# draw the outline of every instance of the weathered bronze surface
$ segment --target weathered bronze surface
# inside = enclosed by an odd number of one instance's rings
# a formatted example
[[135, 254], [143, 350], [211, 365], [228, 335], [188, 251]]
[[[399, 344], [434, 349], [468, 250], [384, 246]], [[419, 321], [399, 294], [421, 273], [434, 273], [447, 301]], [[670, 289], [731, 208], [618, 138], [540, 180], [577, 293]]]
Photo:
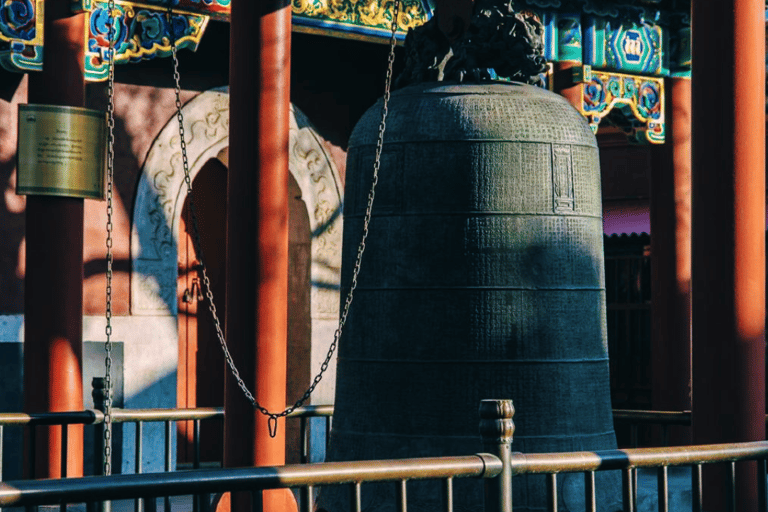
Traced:
[[[477, 427], [477, 403], [484, 398], [512, 398], [518, 411], [512, 451], [528, 453], [615, 449], [609, 391], [599, 161], [595, 138], [582, 118], [562, 97], [528, 85], [505, 83], [472, 85], [432, 84], [410, 86], [392, 95], [369, 238], [350, 315], [340, 344], [335, 410], [330, 453], [331, 460], [359, 460], [398, 457], [455, 455], [480, 451], [481, 442]], [[342, 297], [349, 286], [371, 178], [381, 104], [370, 109], [353, 132], [348, 152], [342, 279]], [[515, 511], [544, 508], [545, 481], [539, 476], [515, 484]], [[479, 510], [479, 487], [457, 491], [456, 510]], [[620, 486], [617, 474], [597, 476], [598, 500], [610, 512], [603, 489]], [[328, 510], [345, 510], [345, 496], [324, 493], [321, 505]], [[560, 485], [583, 496], [583, 476], [562, 476]], [[412, 510], [433, 510], [440, 506], [425, 497], [408, 507]], [[383, 489], [362, 497], [371, 508], [391, 490]], [[560, 500], [561, 511], [583, 508], [583, 498], [576, 498], [577, 505]]]
[[104, 112], [75, 107], [36, 105], [19, 105], [19, 114], [17, 195], [49, 195], [104, 199], [104, 179], [106, 156], [106, 116]]

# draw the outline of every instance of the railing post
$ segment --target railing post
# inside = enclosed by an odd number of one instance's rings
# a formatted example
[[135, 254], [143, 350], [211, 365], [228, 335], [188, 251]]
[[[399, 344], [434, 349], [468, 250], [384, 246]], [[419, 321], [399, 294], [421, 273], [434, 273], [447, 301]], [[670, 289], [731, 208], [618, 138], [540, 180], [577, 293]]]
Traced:
[[[103, 435], [104, 423], [96, 423], [94, 426], [93, 449], [93, 469], [94, 475], [99, 476], [103, 475], [104, 468], [103, 464], [104, 444], [104, 439]], [[95, 409], [104, 412], [105, 406], [105, 379], [101, 377], [94, 377], [92, 380], [92, 396]]]
[[515, 412], [512, 400], [482, 400], [479, 407], [480, 423], [480, 432], [485, 450], [501, 459], [503, 467], [502, 473], [496, 478], [486, 480], [485, 512], [513, 512], [512, 487], [511, 446], [515, 428], [513, 418]]
[[[99, 476], [104, 475], [104, 423], [96, 423], [94, 426], [93, 451], [93, 467], [94, 475]], [[94, 404], [94, 408], [102, 412], [105, 412], [105, 400], [106, 396], [105, 383], [105, 378], [101, 377], [94, 377], [92, 381], [92, 396]], [[87, 512], [111, 512], [111, 501], [105, 501], [103, 502], [89, 503], [87, 506]]]

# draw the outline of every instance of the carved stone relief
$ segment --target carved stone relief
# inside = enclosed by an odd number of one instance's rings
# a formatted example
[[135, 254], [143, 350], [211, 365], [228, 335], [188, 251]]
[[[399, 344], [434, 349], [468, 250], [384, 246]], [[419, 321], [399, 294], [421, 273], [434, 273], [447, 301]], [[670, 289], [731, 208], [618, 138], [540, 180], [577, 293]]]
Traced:
[[337, 317], [339, 304], [338, 291], [340, 279], [342, 223], [342, 203], [343, 189], [332, 160], [322, 145], [320, 139], [303, 113], [293, 108], [290, 124], [289, 168], [302, 191], [302, 198], [307, 206], [312, 233], [311, 246], [312, 257], [311, 270], [312, 289], [311, 294], [311, 303], [312, 317]]
[[[131, 248], [132, 269], [131, 280], [131, 314], [136, 315], [176, 316], [178, 224], [187, 190], [182, 163], [177, 121], [174, 116], [161, 131], [151, 148], [142, 169], [132, 223]], [[292, 108], [290, 123], [289, 168], [299, 187], [308, 211], [311, 232], [311, 317], [313, 364], [331, 342], [338, 316], [341, 256], [343, 187], [332, 159], [306, 117], [297, 109]], [[215, 157], [229, 145], [229, 97], [226, 89], [218, 89], [201, 93], [182, 108], [190, 175], [192, 180], [207, 161]], [[332, 382], [328, 382], [331, 388], [319, 394], [332, 397]], [[175, 338], [166, 343], [178, 343]]]
[[[175, 116], [161, 131], [151, 148], [143, 166], [138, 189], [132, 225], [131, 246], [132, 269], [131, 288], [131, 314], [177, 315], [176, 295], [178, 224], [180, 212], [179, 197], [186, 193], [177, 120]], [[183, 111], [187, 150], [192, 180], [206, 161], [215, 157], [228, 143], [229, 117], [228, 95], [225, 90], [213, 90], [201, 94], [184, 106]]]

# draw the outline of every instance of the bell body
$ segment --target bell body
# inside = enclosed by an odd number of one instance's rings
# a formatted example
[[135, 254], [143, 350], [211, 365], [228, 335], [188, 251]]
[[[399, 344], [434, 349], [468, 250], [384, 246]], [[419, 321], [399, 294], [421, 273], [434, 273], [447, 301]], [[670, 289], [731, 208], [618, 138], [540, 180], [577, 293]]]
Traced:
[[[607, 349], [601, 195], [598, 151], [595, 138], [584, 120], [562, 97], [532, 86], [516, 84], [455, 85], [436, 83], [409, 87], [392, 93], [370, 229], [351, 309], [340, 343], [330, 460], [356, 460], [475, 454], [483, 450], [478, 431], [478, 405], [482, 399], [512, 399], [516, 407], [513, 451], [526, 453], [609, 449], [616, 448], [611, 409]], [[380, 102], [365, 114], [352, 135], [348, 154], [342, 275], [342, 298], [349, 289], [370, 187], [381, 107]], [[545, 509], [544, 477], [515, 478], [515, 511]], [[394, 509], [395, 487], [367, 491], [363, 486], [363, 505], [375, 510]], [[457, 510], [482, 510], [481, 486], [474, 484], [454, 497]], [[440, 502], [439, 486], [435, 497], [410, 496], [409, 510], [434, 509]], [[347, 507], [348, 497], [325, 491], [320, 505], [332, 512]], [[583, 491], [583, 476], [560, 478], [561, 485]], [[583, 500], [567, 498], [560, 503], [564, 510], [583, 510]]]

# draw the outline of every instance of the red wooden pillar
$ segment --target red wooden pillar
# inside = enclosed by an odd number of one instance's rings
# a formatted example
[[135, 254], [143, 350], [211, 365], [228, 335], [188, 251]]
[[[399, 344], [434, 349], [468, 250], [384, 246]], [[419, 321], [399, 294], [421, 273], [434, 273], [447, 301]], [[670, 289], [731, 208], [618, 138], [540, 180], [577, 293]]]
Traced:
[[[666, 143], [655, 151], [651, 179], [651, 201], [650, 205], [652, 273], [652, 310], [651, 315], [653, 395], [652, 399], [654, 410], [690, 410], [691, 364], [691, 102], [691, 80], [687, 78], [668, 78], [666, 82], [666, 112], [668, 113]], [[688, 428], [686, 433], [673, 435], [672, 444], [684, 444], [691, 440]]]
[[[84, 199], [44, 196], [28, 196], [26, 206], [26, 266], [25, 285], [24, 408], [28, 412], [83, 410], [82, 370], [83, 242]], [[43, 71], [29, 74], [28, 103], [66, 106], [84, 106], [83, 47], [84, 15], [72, 16], [70, 12], [71, 0], [49, 0], [43, 3], [45, 30], [45, 62]], [[56, 478], [62, 476], [61, 445], [61, 427], [38, 428], [34, 478]], [[71, 426], [68, 431], [67, 476], [82, 476], [83, 426]], [[33, 461], [27, 461], [29, 471]]]
[[[693, 324], [693, 435], [695, 443], [748, 441], [765, 439], [765, 113], [765, 3], [761, 0], [694, 0], [692, 7], [693, 44], [692, 49], [693, 177], [692, 304]], [[738, 510], [757, 510], [755, 471], [744, 471], [745, 465], [739, 465]], [[723, 489], [723, 481], [713, 480], [704, 488]], [[704, 505], [709, 510], [725, 509], [720, 501]]]
[[[289, 2], [277, 0], [232, 0], [230, 44], [230, 135], [227, 213], [227, 287], [226, 332], [234, 360], [240, 367], [241, 376], [260, 404], [271, 411], [282, 412], [286, 404], [288, 225], [288, 164], [290, 85], [290, 45], [291, 11]], [[228, 375], [225, 386], [225, 467], [285, 464], [285, 419], [280, 419], [276, 438], [268, 435], [268, 418], [253, 409], [232, 377]], [[275, 511], [293, 507], [290, 491], [265, 493], [265, 509]], [[233, 494], [231, 510], [244, 511], [249, 509], [249, 496]]]
[[574, 81], [573, 77], [575, 69], [581, 67], [581, 63], [568, 61], [559, 61], [553, 63], [554, 67], [553, 72], [553, 90], [568, 100], [569, 103], [579, 110], [582, 102], [582, 84]]

